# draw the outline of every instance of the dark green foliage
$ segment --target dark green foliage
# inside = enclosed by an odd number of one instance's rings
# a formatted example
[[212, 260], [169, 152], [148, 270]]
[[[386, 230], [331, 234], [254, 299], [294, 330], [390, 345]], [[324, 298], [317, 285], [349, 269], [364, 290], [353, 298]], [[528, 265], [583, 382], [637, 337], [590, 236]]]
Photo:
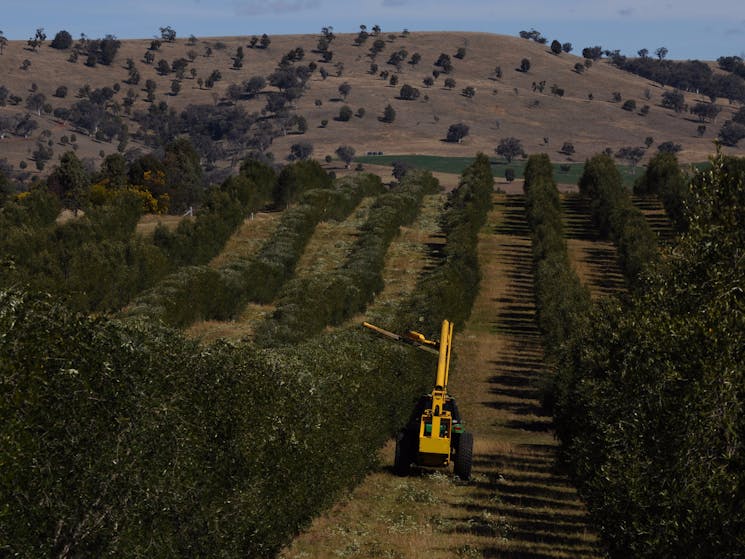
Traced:
[[408, 84], [404, 84], [401, 88], [399, 94], [399, 98], [403, 100], [416, 100], [421, 95], [418, 89]]
[[542, 334], [547, 355], [556, 359], [569, 336], [582, 325], [590, 303], [590, 297], [571, 266], [564, 239], [560, 199], [553, 176], [552, 166], [547, 154], [531, 155], [526, 165], [524, 189], [526, 202], [527, 221], [531, 231], [534, 275], [534, 286], [538, 324]]
[[745, 136], [745, 124], [740, 123], [733, 120], [725, 122], [719, 133], [719, 138], [724, 145], [731, 146], [736, 146]]
[[675, 154], [666, 152], [660, 152], [650, 160], [645, 172], [636, 182], [634, 186], [634, 193], [641, 196], [655, 195], [660, 197], [669, 217], [678, 231], [684, 230], [688, 224], [685, 215], [686, 201], [688, 197], [687, 179], [680, 167]]
[[617, 246], [620, 266], [630, 286], [635, 288], [642, 279], [641, 274], [647, 265], [656, 262], [659, 257], [656, 238], [641, 212], [633, 206], [629, 192], [623, 187], [619, 171], [608, 154], [601, 154], [595, 156], [586, 162], [584, 171], [579, 183], [580, 193], [589, 198], [593, 222], [603, 236], [609, 236]]
[[113, 205], [88, 210], [85, 216], [60, 225], [53, 223], [59, 208], [49, 195], [37, 190], [19, 203], [6, 205], [1, 215], [0, 222], [3, 233], [0, 248], [5, 269], [2, 275], [2, 285], [24, 285], [36, 290], [45, 291], [67, 301], [74, 309], [82, 311], [108, 311], [121, 307], [136, 293], [151, 285], [165, 274], [169, 266], [163, 254], [150, 244], [132, 236], [141, 212], [141, 203], [135, 196], [120, 196]]
[[672, 109], [676, 112], [682, 112], [685, 108], [685, 100], [684, 96], [682, 92], [678, 90], [668, 91], [663, 92], [662, 97], [662, 106], [668, 108]]
[[70, 48], [72, 46], [73, 40], [71, 34], [65, 30], [61, 30], [55, 34], [54, 38], [50, 45], [51, 47], [56, 49], [63, 50]]
[[442, 319], [446, 318], [461, 327], [470, 314], [478, 289], [480, 274], [477, 255], [478, 232], [485, 222], [490, 207], [493, 190], [493, 177], [488, 157], [479, 153], [473, 163], [464, 170], [458, 187], [450, 192], [441, 223], [447, 241], [441, 259], [433, 269], [421, 279], [411, 299], [396, 319], [395, 330], [411, 329], [413, 325], [427, 336], [437, 336]]
[[304, 160], [295, 162], [284, 167], [280, 173], [272, 193], [273, 201], [276, 207], [283, 207], [295, 201], [307, 190], [319, 188], [329, 188], [332, 182], [331, 178], [316, 160]]
[[285, 283], [289, 280], [300, 257], [317, 224], [324, 219], [344, 219], [364, 196], [378, 193], [381, 182], [368, 175], [361, 175], [352, 180], [340, 183], [336, 188], [314, 189], [306, 191], [296, 205], [286, 211], [273, 235], [252, 258], [233, 261], [218, 270], [203, 266], [190, 267], [180, 271], [138, 298], [127, 311], [128, 316], [145, 316], [153, 320], [160, 320], [174, 326], [187, 326], [199, 319], [227, 319], [238, 315], [247, 301], [267, 303], [272, 301]]
[[565, 459], [613, 558], [636, 557], [737, 558], [742, 556], [745, 521], [743, 502], [745, 483], [745, 325], [741, 290], [745, 277], [742, 249], [745, 244], [744, 163], [717, 156], [711, 168], [696, 174], [691, 191], [689, 229], [664, 263], [650, 275], [648, 286], [623, 301], [610, 300], [592, 312], [587, 328], [577, 331], [558, 374], [555, 423]]
[[58, 196], [63, 205], [68, 208], [76, 210], [80, 209], [86, 204], [89, 193], [91, 180], [81, 161], [80, 161], [73, 151], [69, 151], [62, 156], [59, 164], [50, 175], [47, 180], [49, 190]]
[[624, 70], [628, 71], [652, 80], [663, 85], [668, 85], [683, 91], [699, 91], [707, 95], [741, 101], [745, 100], [745, 83], [742, 78], [745, 77], [745, 72], [739, 75], [723, 75], [713, 72], [710, 65], [699, 60], [674, 61], [649, 57], [629, 58], [622, 56], [612, 56], [612, 63]]
[[394, 108], [389, 104], [384, 108], [383, 115], [380, 119], [383, 122], [387, 123], [391, 123], [395, 120], [396, 112]]
[[0, 510], [7, 511], [0, 526], [0, 545], [5, 554], [22, 557], [73, 556], [166, 557], [272, 557], [313, 516], [330, 505], [376, 463], [379, 448], [406, 419], [412, 399], [424, 389], [434, 366], [433, 357], [409, 348], [396, 347], [361, 332], [344, 332], [279, 352], [224, 345], [202, 348], [171, 330], [141, 324], [124, 326], [115, 322], [83, 318], [58, 305], [23, 294], [0, 293], [0, 452], [4, 460], [0, 478]]
[[353, 111], [350, 106], [345, 105], [340, 108], [339, 114], [337, 120], [344, 122], [349, 121], [353, 115]]
[[[264, 346], [297, 342], [319, 333], [328, 325], [337, 325], [357, 313], [361, 313], [384, 286], [382, 275], [386, 251], [401, 227], [412, 222], [418, 214], [424, 194], [437, 192], [440, 184], [427, 172], [409, 173], [395, 190], [380, 195], [372, 207], [367, 220], [360, 228], [357, 240], [343, 265], [336, 270], [307, 277], [297, 278], [288, 282], [282, 290], [274, 314], [256, 333], [256, 342]], [[378, 185], [374, 190], [383, 190], [378, 178]]]
[[[206, 263], [219, 252], [236, 227], [242, 223], [247, 213], [261, 207], [265, 201], [260, 200], [257, 207], [246, 208], [240, 201], [221, 188], [213, 188], [209, 192], [205, 201], [200, 208], [195, 219], [183, 219], [174, 232], [163, 226], [157, 228], [154, 237], [154, 244], [177, 266]], [[251, 194], [250, 185], [242, 185], [247, 188], [242, 188], [233, 180], [228, 180], [223, 186], [236, 195], [240, 194], [248, 200], [257, 202]]]
[[461, 140], [469, 134], [469, 128], [467, 124], [461, 123], [451, 124], [448, 129], [446, 137], [446, 141], [451, 142], [455, 142], [460, 143]]

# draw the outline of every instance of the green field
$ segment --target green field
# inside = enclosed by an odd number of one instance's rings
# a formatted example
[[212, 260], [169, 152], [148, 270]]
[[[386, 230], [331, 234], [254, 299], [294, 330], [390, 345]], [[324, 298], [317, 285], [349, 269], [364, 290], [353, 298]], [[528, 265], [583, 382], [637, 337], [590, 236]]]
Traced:
[[[466, 167], [473, 162], [474, 157], [449, 157], [425, 155], [367, 155], [355, 157], [355, 162], [359, 163], [389, 166], [398, 160], [407, 163], [415, 168], [435, 172], [461, 174]], [[584, 163], [553, 163], [554, 177], [559, 184], [577, 184], [584, 170]], [[516, 178], [522, 178], [526, 160], [513, 160], [510, 164], [502, 158], [490, 158], [491, 167], [495, 177], [504, 178], [506, 169], [510, 168], [514, 169]], [[635, 179], [642, 173], [643, 167], [639, 166], [635, 168], [627, 165], [617, 165], [626, 187], [631, 188]], [[702, 163], [695, 166], [699, 167], [707, 163]]]

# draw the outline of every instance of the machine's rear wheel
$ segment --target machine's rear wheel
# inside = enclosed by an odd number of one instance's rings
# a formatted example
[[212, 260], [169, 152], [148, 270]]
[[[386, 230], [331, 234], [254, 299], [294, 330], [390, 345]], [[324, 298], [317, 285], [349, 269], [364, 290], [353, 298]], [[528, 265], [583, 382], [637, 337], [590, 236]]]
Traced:
[[473, 445], [473, 437], [472, 433], [464, 432], [460, 434], [455, 458], [454, 473], [462, 480], [466, 481], [470, 480], [472, 463]]
[[408, 475], [410, 471], [410, 466], [413, 458], [412, 453], [411, 437], [410, 437], [405, 430], [398, 433], [396, 438], [396, 442], [394, 462], [394, 471], [396, 475], [403, 476]]

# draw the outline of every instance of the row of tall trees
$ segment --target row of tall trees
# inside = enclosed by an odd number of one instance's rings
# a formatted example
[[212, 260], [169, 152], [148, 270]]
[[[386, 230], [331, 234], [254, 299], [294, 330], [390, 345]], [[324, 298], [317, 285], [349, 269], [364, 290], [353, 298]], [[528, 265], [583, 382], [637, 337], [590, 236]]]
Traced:
[[277, 228], [256, 254], [248, 258], [239, 258], [217, 269], [205, 265], [182, 268], [147, 292], [138, 297], [127, 310], [127, 317], [143, 316], [175, 326], [184, 327], [200, 319], [225, 319], [237, 316], [248, 301], [268, 303], [274, 299], [284, 284], [293, 276], [295, 267], [317, 224], [326, 219], [344, 219], [357, 205], [364, 196], [378, 194], [382, 188], [379, 179], [363, 176], [334, 185], [316, 161], [296, 162], [289, 167], [316, 168], [321, 174], [296, 174], [306, 191], [296, 192], [297, 204], [285, 211]]
[[400, 228], [411, 223], [419, 213], [424, 195], [436, 193], [439, 189], [439, 182], [428, 172], [412, 172], [405, 177], [402, 183], [395, 190], [381, 194], [370, 209], [366, 222], [359, 228], [357, 240], [341, 266], [332, 271], [295, 278], [287, 283], [280, 293], [272, 316], [257, 329], [256, 338], [258, 345], [270, 345], [296, 343], [310, 335], [318, 334], [328, 325], [337, 325], [363, 310], [384, 287], [382, 274], [387, 250]]
[[[17, 291], [1, 291], [0, 296], [0, 379], [0, 448], [5, 463], [0, 476], [0, 508], [13, 512], [0, 526], [2, 550], [20, 556], [176, 555], [181, 556], [272, 556], [311, 518], [332, 504], [342, 492], [358, 481], [376, 462], [380, 446], [406, 421], [411, 403], [430, 383], [435, 358], [416, 349], [392, 345], [355, 329], [326, 334], [299, 345], [263, 350], [247, 345], [217, 344], [204, 349], [173, 331], [154, 324], [86, 318], [49, 299]], [[443, 310], [436, 296], [423, 299], [416, 310], [428, 316]], [[464, 218], [478, 199], [461, 193], [453, 206]], [[471, 224], [451, 221], [448, 242], [470, 241], [470, 236], [453, 236], [454, 231]], [[462, 271], [455, 278], [478, 277], [478, 270]], [[471, 289], [469, 281], [454, 286], [455, 290]], [[471, 308], [461, 307], [457, 314], [466, 317]], [[486, 180], [489, 161], [479, 174]]]
[[586, 162], [583, 174], [579, 182], [580, 193], [589, 199], [591, 218], [601, 235], [610, 237], [616, 245], [620, 266], [629, 285], [634, 288], [643, 280], [642, 273], [647, 266], [656, 262], [659, 254], [655, 235], [641, 212], [633, 204], [630, 194], [623, 185], [618, 169], [610, 156], [605, 153], [593, 157]]
[[561, 349], [576, 331], [583, 327], [590, 301], [589, 291], [581, 283], [570, 262], [564, 237], [561, 204], [553, 173], [551, 162], [546, 154], [530, 155], [526, 165], [524, 188], [527, 219], [531, 234], [535, 300], [538, 325], [543, 337], [546, 354], [554, 359], [561, 354]]
[[591, 311], [586, 327], [575, 331], [558, 369], [554, 408], [556, 429], [568, 464], [612, 557], [739, 557], [742, 551], [745, 516], [742, 504], [745, 485], [745, 369], [745, 318], [740, 287], [745, 279], [745, 267], [742, 255], [745, 226], [743, 207], [744, 162], [716, 155], [710, 168], [692, 177], [687, 213], [688, 229], [665, 259], [647, 272], [648, 281], [627, 298], [602, 301]]

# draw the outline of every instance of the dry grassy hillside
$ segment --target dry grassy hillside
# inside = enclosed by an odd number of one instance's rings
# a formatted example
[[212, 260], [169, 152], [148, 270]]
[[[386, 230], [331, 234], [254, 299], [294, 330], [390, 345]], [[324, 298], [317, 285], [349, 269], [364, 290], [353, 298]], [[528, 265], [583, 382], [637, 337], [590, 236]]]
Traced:
[[[389, 154], [423, 154], [470, 156], [480, 150], [491, 155], [500, 139], [511, 135], [520, 139], [528, 152], [546, 152], [557, 162], [568, 158], [558, 152], [564, 142], [572, 142], [577, 152], [571, 157], [578, 162], [607, 147], [642, 146], [647, 136], [655, 138], [649, 153], [661, 142], [671, 140], [684, 146], [679, 156], [684, 161], [703, 161], [713, 150], [712, 142], [720, 126], [736, 108], [723, 103], [717, 123], [709, 123], [703, 137], [697, 136], [698, 121], [690, 114], [673, 112], [660, 106], [662, 89], [656, 84], [614, 68], [603, 60], [579, 75], [573, 69], [583, 58], [569, 54], [553, 55], [547, 46], [519, 38], [481, 33], [435, 32], [381, 35], [387, 45], [374, 61], [379, 66], [376, 76], [369, 72], [372, 60], [369, 51], [373, 37], [360, 47], [353, 44], [354, 35], [339, 35], [332, 43], [333, 61], [323, 64], [315, 50], [319, 35], [275, 36], [267, 49], [247, 48], [249, 37], [207, 38], [189, 46], [185, 38], [161, 45], [151, 66], [142, 61], [150, 40], [124, 40], [112, 66], [86, 67], [84, 55], [75, 63], [68, 62], [69, 52], [49, 48], [49, 41], [34, 53], [22, 42], [10, 42], [0, 58], [0, 84], [24, 100], [17, 105], [0, 106], [0, 116], [29, 113], [25, 105], [34, 83], [53, 108], [72, 105], [81, 86], [88, 83], [92, 89], [119, 84], [121, 89], [113, 99], [120, 104], [131, 86], [138, 95], [133, 111], [148, 109], [144, 85], [148, 78], [157, 82], [156, 98], [179, 111], [191, 103], [210, 104], [226, 102], [227, 88], [257, 75], [268, 76], [285, 53], [299, 46], [305, 50], [304, 65], [314, 61], [329, 72], [327, 80], [314, 71], [304, 95], [294, 103], [294, 111], [308, 119], [308, 131], [303, 135], [291, 134], [277, 139], [269, 149], [279, 161], [286, 158], [291, 144], [302, 140], [314, 144], [314, 157], [321, 159], [343, 144], [353, 145], [358, 155], [371, 151]], [[10, 134], [0, 140], [0, 155], [16, 166], [24, 159], [32, 170], [31, 154], [41, 131], [50, 130], [55, 159], [67, 149], [59, 140], [73, 131], [42, 112], [37, 130], [27, 139]], [[187, 70], [178, 96], [169, 94], [173, 75], [159, 76], [154, 69], [158, 61], [185, 58], [191, 49], [199, 54]], [[442, 51], [451, 56], [456, 87], [451, 90], [444, 87], [445, 73], [439, 76], [432, 87], [423, 86], [423, 78], [432, 76], [433, 64]], [[78, 156], [96, 158], [116, 150], [116, 143], [98, 142], [77, 132]], [[396, 75], [396, 67], [386, 64], [391, 53], [402, 48], [409, 52], [394, 88], [378, 76], [383, 69]], [[470, 134], [459, 144], [443, 142], [449, 125], [460, 122], [470, 126]], [[125, 83], [128, 73], [124, 65], [128, 57], [134, 59], [142, 79], [137, 87]], [[355, 111], [363, 107], [366, 113], [347, 122], [334, 120], [345, 103]], [[398, 99], [402, 84], [418, 87], [422, 95], [415, 102]], [[223, 76], [212, 89], [198, 87], [198, 78], [205, 79], [216, 68]], [[261, 94], [256, 99], [238, 101], [249, 112], [260, 111], [266, 102]], [[620, 92], [623, 100], [636, 99], [637, 111], [622, 111], [621, 103], [612, 101], [613, 92]], [[398, 113], [394, 123], [383, 123], [378, 118], [389, 102]], [[232, 58], [240, 45], [247, 57], [241, 70], [232, 69]], [[342, 101], [337, 87], [346, 81], [352, 88], [347, 100]], [[68, 87], [70, 93], [63, 100], [52, 95], [60, 84]], [[523, 57], [531, 61], [529, 72], [517, 71]], [[467, 86], [475, 87], [476, 95], [469, 99], [460, 93]], [[550, 94], [554, 83], [565, 91], [563, 98]], [[461, 60], [453, 57], [459, 47], [465, 47], [467, 55]], [[413, 52], [422, 55], [417, 66], [409, 63]], [[701, 100], [699, 95], [686, 94], [688, 104]], [[533, 83], [546, 82], [543, 93], [534, 90]], [[643, 104], [651, 106], [647, 117], [638, 113]], [[501, 79], [494, 78], [497, 65], [503, 70]], [[138, 125], [131, 121], [129, 131], [135, 133]], [[210, 58], [204, 55], [207, 46], [213, 48]], [[32, 63], [27, 69], [21, 69], [24, 59]], [[189, 74], [192, 67], [196, 69], [195, 79]], [[321, 120], [329, 120], [326, 127], [320, 127]], [[132, 140], [126, 149], [138, 146]], [[335, 75], [341, 62], [341, 76]]]

